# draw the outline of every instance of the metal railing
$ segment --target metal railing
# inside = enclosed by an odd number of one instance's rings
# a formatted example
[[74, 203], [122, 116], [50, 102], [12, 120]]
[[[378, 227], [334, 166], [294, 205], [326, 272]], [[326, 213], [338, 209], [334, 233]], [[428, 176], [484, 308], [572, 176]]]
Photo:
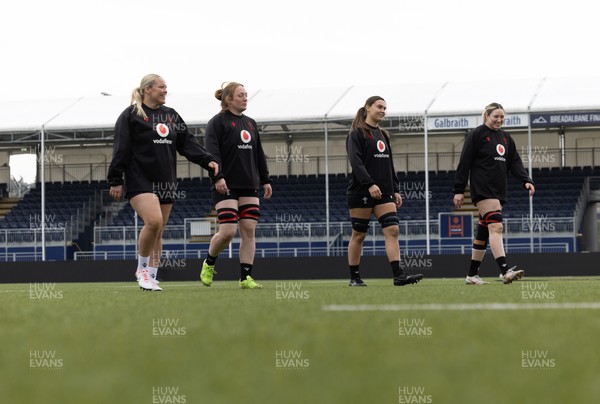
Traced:
[[[344, 240], [348, 241], [352, 232], [351, 224], [347, 222], [335, 222], [328, 225], [324, 223], [259, 223], [256, 229], [257, 257], [316, 256], [326, 256], [328, 252], [325, 243], [329, 234], [330, 243], [335, 242], [329, 249], [329, 256], [345, 254]], [[553, 218], [538, 214], [532, 218], [527, 217], [506, 219], [504, 229], [505, 247], [508, 251], [533, 252], [570, 252], [575, 249], [568, 245], [576, 245], [576, 221], [574, 217]], [[75, 253], [78, 260], [89, 256], [110, 258], [113, 257], [135, 257], [135, 246], [140, 228], [123, 226], [113, 227], [96, 227], [94, 252]], [[200, 258], [199, 251], [207, 249], [209, 238], [202, 241], [195, 241], [190, 235], [190, 226], [187, 222], [185, 225], [174, 225], [166, 227], [163, 237], [166, 250], [171, 245], [183, 244], [182, 256], [188, 258]], [[426, 221], [401, 221], [399, 227], [399, 241], [401, 248], [407, 248], [409, 240], [412, 249], [425, 252]], [[432, 248], [432, 252], [439, 254], [464, 253], [471, 250], [472, 238], [454, 239], [460, 244], [453, 246], [445, 245], [439, 238], [439, 220], [432, 220], [430, 224], [429, 234], [432, 240], [437, 242]], [[376, 255], [384, 253], [382, 229], [377, 222], [371, 221], [363, 250], [363, 255]], [[237, 256], [237, 249], [231, 247], [222, 254], [233, 258]], [[572, 239], [571, 244], [551, 241], [557, 237]], [[237, 245], [241, 239], [235, 237], [231, 244]], [[115, 248], [119, 251], [102, 251], [102, 248]], [[530, 243], [523, 243], [523, 239], [531, 238]], [[423, 241], [423, 246], [415, 246], [419, 241]]]
[[[102, 161], [87, 163], [72, 163], [54, 162], [46, 167], [46, 182], [68, 182], [105, 181], [109, 163], [106, 159]], [[560, 168], [562, 159], [557, 157], [564, 155], [564, 167], [582, 167], [589, 166], [594, 167], [600, 165], [600, 148], [589, 148], [544, 149], [541, 157], [548, 156], [553, 158], [544, 159], [540, 158], [533, 159], [531, 163], [534, 168]], [[325, 173], [325, 157], [302, 154], [291, 160], [280, 156], [268, 157], [267, 161], [271, 175], [316, 175]], [[425, 170], [425, 156], [424, 152], [404, 153], [397, 149], [394, 153], [394, 164], [397, 171], [404, 172], [418, 172]], [[455, 170], [460, 156], [460, 151], [429, 152], [428, 165], [430, 171], [450, 171]], [[181, 158], [177, 163], [178, 178], [207, 178], [207, 172], [199, 166]], [[350, 169], [346, 155], [333, 155], [328, 157], [328, 172], [332, 174], [349, 173]], [[0, 168], [0, 182], [8, 183], [10, 176], [9, 168]], [[525, 166], [529, 165], [523, 155]], [[523, 153], [523, 149], [518, 150]]]
[[[256, 248], [256, 258], [287, 258], [310, 257], [322, 257], [327, 256], [327, 247], [282, 247]], [[190, 259], [202, 259], [206, 257], [208, 249], [200, 249], [194, 251], [176, 250], [163, 251], [160, 267], [175, 267], [181, 264], [181, 260]], [[79, 261], [94, 260], [137, 260], [136, 252], [128, 251], [115, 252], [101, 251], [99, 252], [74, 252], [74, 259]], [[534, 253], [566, 253], [571, 252], [568, 243], [541, 243], [534, 248]], [[461, 246], [439, 246], [432, 251], [437, 255], [464, 254], [471, 254], [471, 246], [463, 245]], [[508, 254], [520, 253], [531, 253], [530, 244], [510, 244], [504, 248]], [[401, 249], [401, 257], [425, 256], [426, 248], [411, 247], [410, 249]], [[363, 256], [385, 256], [385, 246], [378, 245], [363, 250]], [[232, 258], [239, 258], [239, 253], [236, 249], [231, 254], [223, 253], [223, 255]], [[344, 249], [341, 255], [345, 255], [346, 249]]]

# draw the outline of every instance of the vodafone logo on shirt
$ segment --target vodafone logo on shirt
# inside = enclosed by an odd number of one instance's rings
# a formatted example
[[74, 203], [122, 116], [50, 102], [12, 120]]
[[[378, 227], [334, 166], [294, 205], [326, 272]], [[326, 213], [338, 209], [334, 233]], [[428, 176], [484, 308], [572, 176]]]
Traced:
[[169, 135], [170, 131], [169, 127], [165, 124], [163, 123], [159, 123], [154, 125], [154, 128], [157, 133], [160, 137], [162, 139], [153, 139], [153, 143], [158, 144], [172, 144], [173, 142], [172, 140], [165, 138]]
[[242, 130], [240, 133], [240, 137], [242, 141], [245, 144], [241, 145], [237, 145], [239, 149], [252, 149], [252, 145], [248, 144], [252, 139], [250, 132], [246, 130]]
[[496, 146], [496, 150], [499, 156], [495, 157], [494, 156], [494, 160], [501, 161], [505, 162], [507, 160], [503, 157], [506, 151], [505, 146], [501, 145], [503, 144], [499, 144], [497, 145]]
[[384, 153], [386, 150], [386, 145], [384, 141], [380, 140], [378, 140], [376, 144], [376, 147], [379, 153], [375, 154], [374, 153], [374, 157], [379, 158], [389, 158], [390, 155], [388, 153]]
[[163, 138], [167, 137], [169, 134], [169, 127], [163, 123], [158, 123], [155, 128], [159, 136]]
[[246, 130], [242, 130], [240, 133], [241, 138], [242, 142], [246, 144], [250, 142], [252, 138], [251, 137], [250, 133]]

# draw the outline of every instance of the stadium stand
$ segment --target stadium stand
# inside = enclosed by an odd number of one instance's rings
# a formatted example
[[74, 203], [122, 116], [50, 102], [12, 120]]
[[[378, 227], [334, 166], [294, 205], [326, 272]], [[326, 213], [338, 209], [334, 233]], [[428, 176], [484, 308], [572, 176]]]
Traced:
[[[93, 240], [94, 227], [99, 225], [120, 228], [134, 225], [134, 212], [128, 203], [114, 204], [118, 210], [108, 217], [98, 208], [109, 186], [103, 181], [92, 182], [48, 183], [46, 189], [46, 206], [47, 226], [54, 228], [61, 226], [68, 229], [64, 235], [60, 232], [49, 233], [47, 241], [68, 244], [81, 238], [83, 233], [88, 233], [88, 239]], [[261, 222], [266, 229], [258, 234], [268, 238], [261, 247], [267, 249], [272, 241], [268, 240], [269, 234], [276, 235], [277, 223], [323, 223], [326, 217], [325, 198], [325, 175], [293, 175], [289, 176], [274, 176], [273, 183], [275, 194], [271, 200], [261, 200]], [[532, 174], [537, 186], [534, 202], [536, 214], [549, 218], [574, 218], [584, 186], [585, 178], [591, 176], [600, 176], [600, 167], [573, 167], [558, 169], [535, 169]], [[182, 226], [187, 218], [207, 218], [214, 214], [210, 197], [210, 183], [208, 178], [189, 178], [180, 180], [174, 193], [178, 200], [175, 205], [169, 222], [171, 226]], [[398, 211], [400, 220], [410, 224], [425, 220], [425, 172], [398, 172], [404, 203]], [[40, 226], [40, 190], [38, 186], [32, 190], [0, 220], [0, 230], [15, 231]], [[439, 213], [453, 212], [451, 188], [454, 176], [454, 171], [437, 171], [429, 174], [430, 194], [430, 220], [437, 220]], [[329, 223], [348, 223], [348, 214], [346, 202], [346, 189], [349, 178], [344, 174], [329, 175]], [[524, 219], [529, 213], [529, 199], [518, 181], [511, 177], [509, 181], [509, 202], [505, 205], [504, 216], [508, 219]], [[27, 244], [27, 238], [17, 249], [6, 249], [5, 254], [11, 251], [26, 253], [35, 242]], [[414, 231], [416, 239], [400, 240], [401, 244], [419, 246], [423, 242], [418, 240], [420, 231]], [[173, 239], [183, 240], [183, 229], [171, 232]], [[341, 238], [338, 247], [342, 250], [347, 240]], [[315, 246], [323, 247], [323, 240], [315, 240]], [[291, 247], [302, 247], [302, 242], [291, 243]], [[118, 246], [113, 244], [108, 250], [119, 250]], [[177, 248], [181, 247], [181, 241], [174, 241]], [[127, 251], [135, 247], [127, 242]], [[12, 238], [4, 234], [1, 239], [7, 240]]]
[[[325, 222], [325, 175], [300, 175], [295, 176], [278, 176], [273, 179], [275, 194], [271, 200], [261, 200], [261, 223], [276, 223], [293, 211], [300, 222]], [[575, 167], [558, 169], [537, 169], [532, 172], [536, 185], [535, 206], [550, 217], [573, 217], [586, 176], [600, 176], [600, 167]], [[54, 221], [62, 223], [73, 222], [76, 215], [98, 197], [99, 191], [108, 189], [107, 184], [102, 182], [47, 183], [46, 194], [46, 215]], [[169, 224], [182, 225], [185, 218], [204, 218], [212, 213], [209, 179], [182, 179], [173, 193], [178, 199], [172, 212]], [[423, 172], [400, 173], [399, 175], [404, 202], [402, 207], [398, 210], [401, 220], [425, 220], [425, 177]], [[32, 189], [0, 222], [0, 228], [29, 228], [32, 221], [40, 218], [40, 187]], [[430, 191], [430, 219], [437, 219], [439, 213], [453, 211], [451, 190], [454, 171], [440, 172], [429, 175]], [[345, 174], [334, 174], [329, 177], [330, 222], [347, 221], [346, 188], [349, 180]], [[529, 214], [529, 200], [526, 192], [522, 192], [521, 184], [510, 176], [509, 181], [509, 199], [504, 212], [504, 217], [519, 217]], [[134, 211], [128, 203], [107, 224], [115, 226], [131, 226], [134, 222]]]

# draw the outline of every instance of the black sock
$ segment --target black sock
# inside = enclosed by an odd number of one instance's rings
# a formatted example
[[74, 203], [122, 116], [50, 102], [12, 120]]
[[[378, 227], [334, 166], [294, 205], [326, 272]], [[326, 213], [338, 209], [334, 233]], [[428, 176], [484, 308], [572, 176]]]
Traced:
[[481, 263], [481, 261], [471, 260], [468, 276], [470, 277], [478, 275], [479, 268]]
[[245, 280], [247, 276], [251, 276], [252, 272], [253, 265], [251, 264], [245, 264], [241, 263], [240, 265], [241, 271], [241, 280]]
[[402, 276], [403, 274], [403, 272], [400, 266], [400, 261], [391, 261], [390, 264], [393, 274], [394, 278], [398, 278]]
[[501, 256], [503, 257], [498, 257], [496, 260], [497, 264], [503, 275], [506, 274], [508, 267], [505, 256]]
[[349, 268], [350, 269], [351, 279], [356, 279], [360, 278], [359, 267], [359, 265], [350, 265]]
[[207, 255], [206, 261], [207, 265], [209, 265], [214, 266], [217, 258], [217, 256], [211, 256], [208, 252]]

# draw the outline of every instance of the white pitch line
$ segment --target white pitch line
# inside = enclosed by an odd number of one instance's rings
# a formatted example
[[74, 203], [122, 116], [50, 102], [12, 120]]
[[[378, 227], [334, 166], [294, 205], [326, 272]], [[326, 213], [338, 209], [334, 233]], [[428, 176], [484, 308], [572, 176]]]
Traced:
[[300, 283], [304, 282], [314, 284], [333, 284], [346, 283], [349, 281], [345, 280], [331, 280], [317, 281], [297, 280], [294, 280], [290, 281], [284, 281], [287, 282], [296, 282]]
[[547, 302], [545, 303], [477, 303], [471, 304], [467, 303], [455, 304], [399, 304], [377, 305], [327, 305], [322, 307], [322, 311], [405, 311], [422, 310], [445, 311], [489, 310], [542, 310], [565, 309], [600, 309], [600, 302], [574, 302], [552, 303]]

